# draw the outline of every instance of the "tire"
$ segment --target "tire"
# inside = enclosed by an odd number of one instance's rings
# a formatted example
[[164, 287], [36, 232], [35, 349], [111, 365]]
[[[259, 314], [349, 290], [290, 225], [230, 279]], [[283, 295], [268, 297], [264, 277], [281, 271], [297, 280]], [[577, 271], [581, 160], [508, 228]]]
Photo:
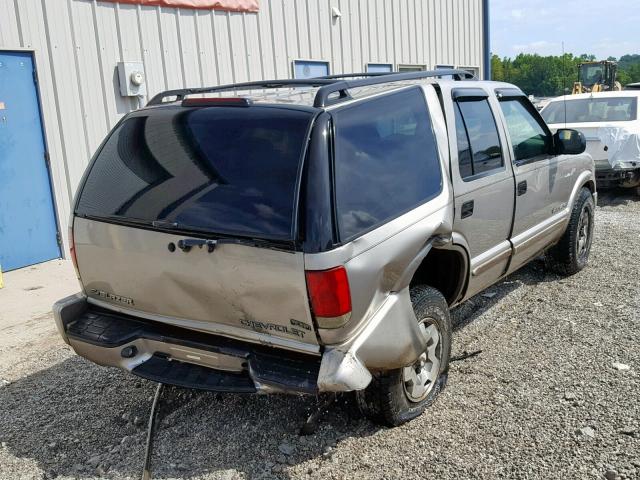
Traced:
[[[397, 426], [416, 418], [428, 407], [433, 404], [439, 393], [446, 385], [451, 346], [452, 329], [448, 305], [442, 294], [435, 289], [427, 286], [417, 286], [410, 289], [411, 300], [416, 317], [424, 327], [425, 335], [431, 336], [425, 352], [414, 365], [374, 375], [370, 384], [365, 390], [356, 392], [357, 405], [362, 413], [376, 423], [388, 426]], [[425, 367], [430, 365], [429, 370], [421, 366], [420, 373], [411, 374], [410, 370], [414, 372], [418, 371], [418, 363], [422, 360]], [[437, 331], [438, 342], [434, 342], [434, 327]], [[419, 385], [427, 378], [425, 386]], [[431, 372], [436, 367], [437, 372]], [[434, 361], [437, 357], [438, 363]]]
[[582, 188], [572, 210], [568, 225], [560, 241], [548, 250], [545, 256], [546, 264], [559, 275], [570, 276], [582, 270], [587, 264], [592, 243], [595, 207], [592, 193], [586, 188]]

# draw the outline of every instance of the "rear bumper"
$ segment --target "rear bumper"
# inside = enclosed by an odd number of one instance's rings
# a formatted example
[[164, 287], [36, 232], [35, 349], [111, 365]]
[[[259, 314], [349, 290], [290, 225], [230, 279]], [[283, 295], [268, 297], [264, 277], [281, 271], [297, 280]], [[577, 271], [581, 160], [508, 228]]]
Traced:
[[634, 187], [640, 185], [640, 168], [626, 168], [596, 167], [596, 180], [598, 188], [625, 187]]
[[253, 343], [193, 330], [106, 309], [88, 302], [85, 296], [78, 294], [61, 300], [54, 305], [54, 315], [58, 329], [64, 340], [81, 356], [101, 365], [118, 367], [139, 376], [163, 383], [215, 391], [263, 393], [282, 392], [299, 393], [342, 392], [366, 389], [372, 378], [371, 371], [386, 371], [412, 364], [425, 349], [425, 341], [410, 303], [408, 287], [391, 294], [358, 334], [345, 343], [325, 347], [321, 355], [303, 353], [285, 349], [265, 343]]
[[248, 343], [141, 319], [98, 308], [87, 303], [86, 298], [79, 294], [63, 299], [54, 305], [54, 315], [58, 329], [63, 338], [79, 355], [100, 365], [117, 367], [149, 380], [185, 387], [222, 392], [251, 393], [272, 393], [281, 392], [314, 394], [319, 392], [317, 381], [321, 360], [321, 356], [301, 354], [267, 346]]

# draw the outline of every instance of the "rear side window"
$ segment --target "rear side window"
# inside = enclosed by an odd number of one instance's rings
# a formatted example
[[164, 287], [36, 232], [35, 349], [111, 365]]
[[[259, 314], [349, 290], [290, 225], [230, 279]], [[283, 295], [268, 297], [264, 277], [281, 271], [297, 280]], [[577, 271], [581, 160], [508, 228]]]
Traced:
[[468, 179], [474, 176], [483, 174], [503, 167], [504, 162], [496, 123], [487, 99], [470, 99], [456, 101], [454, 107], [460, 174], [463, 179]]
[[473, 173], [473, 169], [471, 151], [469, 140], [466, 128], [460, 112], [459, 105], [455, 103], [455, 111], [456, 134], [458, 153], [458, 161], [460, 174], [462, 178], [472, 177]]
[[388, 220], [400, 215], [438, 195], [442, 188], [442, 177], [435, 139], [426, 103], [422, 92], [418, 87], [402, 92], [388, 95], [340, 110], [334, 114], [335, 134], [335, 191], [338, 226], [341, 240], [346, 241], [362, 234]]
[[78, 201], [77, 214], [146, 222], [161, 221], [176, 223], [179, 229], [287, 240], [291, 239], [298, 173], [312, 113], [304, 111], [263, 107], [228, 107], [186, 108], [158, 108], [145, 116], [132, 116], [114, 130], [100, 152], [88, 176]]

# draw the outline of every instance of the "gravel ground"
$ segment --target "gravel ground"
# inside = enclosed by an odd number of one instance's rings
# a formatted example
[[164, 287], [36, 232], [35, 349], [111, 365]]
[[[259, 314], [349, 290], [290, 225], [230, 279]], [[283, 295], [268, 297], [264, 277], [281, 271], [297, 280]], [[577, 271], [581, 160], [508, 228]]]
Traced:
[[[596, 236], [588, 269], [566, 280], [546, 271], [539, 259], [455, 311], [454, 355], [481, 350], [481, 354], [452, 364], [448, 386], [434, 406], [419, 418], [397, 429], [380, 428], [356, 414], [349, 399], [342, 399], [324, 417], [315, 435], [303, 437], [297, 434], [306, 410], [314, 405], [315, 398], [291, 396], [226, 396], [168, 388], [154, 455], [154, 478], [226, 479], [245, 478], [427, 478], [450, 479], [537, 478], [589, 479], [640, 478], [640, 350], [637, 343], [640, 324], [640, 287], [637, 279], [640, 262], [640, 200], [625, 191], [602, 195], [597, 212]], [[145, 437], [145, 425], [155, 385], [112, 369], [99, 368], [79, 358], [59, 341], [34, 340], [15, 351], [15, 362], [0, 365], [0, 463], [0, 478], [139, 478]]]

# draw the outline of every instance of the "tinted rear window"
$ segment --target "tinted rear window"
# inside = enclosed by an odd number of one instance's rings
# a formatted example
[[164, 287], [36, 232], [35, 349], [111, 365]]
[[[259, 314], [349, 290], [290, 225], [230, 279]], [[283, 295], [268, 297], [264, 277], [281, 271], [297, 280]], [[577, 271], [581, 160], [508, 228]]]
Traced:
[[410, 90], [388, 95], [343, 109], [334, 114], [336, 135], [335, 142], [335, 183], [338, 223], [341, 241], [346, 241], [376, 227], [385, 221], [404, 213], [436, 196], [442, 189], [442, 178], [437, 148], [427, 107], [422, 91], [416, 88]]
[[[595, 98], [588, 98], [563, 101], [557, 101], [550, 103], [542, 110], [541, 114], [545, 121], [550, 124], [567, 123], [586, 123], [597, 122], [630, 121], [637, 119], [637, 97], [603, 97]], [[566, 109], [566, 121], [565, 118], [565, 107]]]
[[77, 207], [77, 214], [99, 217], [119, 217], [150, 222], [158, 220], [177, 223], [180, 228], [236, 235], [281, 239], [291, 239], [298, 171], [306, 142], [306, 135], [312, 114], [304, 111], [263, 107], [211, 107], [207, 108], [191, 108], [159, 109], [146, 116], [131, 117], [114, 130], [98, 156], [86, 180]]

